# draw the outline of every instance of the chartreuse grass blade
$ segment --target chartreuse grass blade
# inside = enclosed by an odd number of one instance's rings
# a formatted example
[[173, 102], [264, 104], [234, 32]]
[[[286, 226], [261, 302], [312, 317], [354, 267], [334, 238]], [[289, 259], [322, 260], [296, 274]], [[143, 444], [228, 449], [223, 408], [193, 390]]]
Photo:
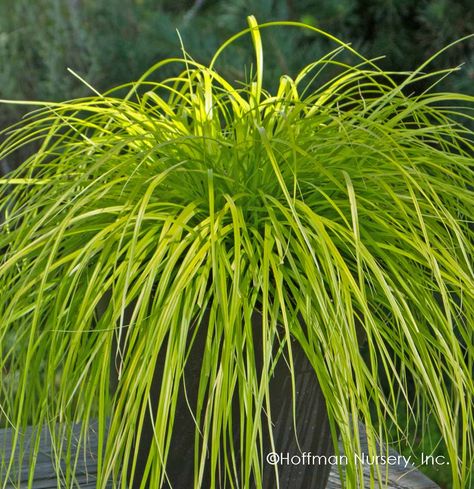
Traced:
[[[13, 427], [13, 444], [24, 454], [23, 429], [28, 425], [51, 426], [59, 483], [72, 487], [79, 459], [72, 456], [72, 422], [98, 420], [98, 487], [126, 487], [138, 464], [137, 434], [151, 411], [155, 413], [153, 438], [142, 487], [163, 487], [181, 386], [186, 384], [184, 368], [198, 333], [206, 338], [195, 406], [186, 398], [196, 424], [193, 464], [195, 488], [203, 486], [206, 471], [211, 474], [211, 489], [263, 487], [264, 434], [272, 425], [269, 385], [277, 359], [288, 362], [295, 394], [292, 340], [298, 341], [315, 371], [326, 400], [332, 434], [340, 435], [346, 454], [359, 452], [358, 421], [366, 423], [370, 454], [377, 453], [376, 439], [388, 440], [388, 423], [393, 421], [403, 439], [406, 428], [397, 416], [402, 401], [416, 424], [431, 416], [441, 432], [455, 489], [469, 487], [473, 455], [473, 393], [474, 253], [473, 132], [458, 121], [460, 115], [472, 121], [473, 96], [428, 91], [412, 96], [413, 84], [431, 77], [433, 89], [447, 71], [427, 73], [429, 60], [413, 73], [389, 74], [328, 33], [294, 22], [259, 23], [251, 16], [248, 28], [225, 41], [207, 67], [187, 56], [160, 61], [137, 81], [100, 95], [59, 103], [17, 101], [39, 108], [5, 133], [0, 159], [36, 140], [40, 147], [16, 170], [0, 180], [0, 250], [0, 371], [17, 374], [17, 381], [1, 383], [0, 421]], [[283, 73], [276, 94], [265, 90], [263, 30], [278, 27], [311, 29], [334, 46], [295, 76]], [[218, 73], [219, 56], [247, 35], [255, 50], [253, 77], [239, 86]], [[153, 409], [149, 398], [157, 358], [165, 365], [158, 403]], [[351, 459], [345, 474], [346, 487], [362, 487], [362, 466]], [[178, 74], [158, 82], [160, 70], [174, 63]], [[261, 316], [261, 343], [254, 341], [253, 314]], [[319, 76], [327, 68], [340, 70], [331, 80], [318, 84]], [[116, 368], [118, 385], [111, 389], [110, 364]], [[373, 486], [384, 476], [375, 467], [371, 474]], [[354, 63], [337, 61], [342, 52], [353, 56]], [[67, 468], [62, 471], [60, 451], [66, 452]], [[78, 443], [87, 445], [87, 431], [84, 427]], [[262, 351], [262, 368], [256, 364], [256, 350]], [[11, 458], [5, 469], [16, 479]], [[35, 463], [28, 468], [31, 487]]]

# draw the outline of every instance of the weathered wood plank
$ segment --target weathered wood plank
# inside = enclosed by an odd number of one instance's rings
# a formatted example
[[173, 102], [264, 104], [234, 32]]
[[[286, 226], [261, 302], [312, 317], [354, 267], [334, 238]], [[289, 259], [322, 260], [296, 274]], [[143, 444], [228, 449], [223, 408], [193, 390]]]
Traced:
[[[16, 489], [25, 487], [31, 462], [31, 451], [39, 432], [29, 426], [22, 437], [24, 445], [24, 456], [22, 461], [19, 456], [20, 450], [19, 445], [12, 454], [13, 430], [0, 430], [0, 453], [6, 453], [6, 457], [0, 459], [0, 480], [4, 485], [7, 465], [12, 460], [11, 475], [4, 488], [9, 489]], [[78, 442], [81, 432], [81, 425], [77, 424], [73, 426], [72, 434], [71, 453], [70, 459], [76, 467], [75, 474], [75, 480], [66, 485], [64, 479], [60, 477], [62, 487], [68, 487], [84, 489], [92, 489], [96, 487], [97, 463], [97, 438], [96, 423], [92, 423], [89, 428], [86, 446], [82, 445], [81, 451], [77, 450]], [[55, 470], [53, 452], [53, 443], [49, 429], [43, 429], [40, 434], [38, 454], [36, 460], [34, 476], [34, 489], [58, 489], [58, 478], [55, 474], [60, 471]], [[64, 475], [66, 464], [66, 456], [64, 456], [60, 466]]]
[[[382, 463], [378, 464], [383, 480], [382, 488], [391, 489], [440, 489], [438, 485], [432, 481], [422, 473], [413, 465], [408, 463], [406, 467], [403, 459], [400, 464], [391, 464], [387, 465]], [[339, 472], [337, 466], [333, 466], [328, 480], [327, 489], [338, 489], [342, 488]], [[365, 429], [363, 425], [359, 424], [361, 454], [369, 455], [368, 444]], [[370, 488], [370, 465], [366, 464], [364, 467], [364, 479], [366, 482], [364, 488]], [[389, 454], [394, 456], [398, 459], [401, 458], [395, 450], [390, 449]], [[342, 455], [345, 454], [341, 443], [338, 445]]]
[[[12, 455], [12, 438], [13, 434], [11, 430], [0, 430], [0, 454], [7, 454], [0, 459], [0, 480], [5, 489], [20, 489], [26, 486], [28, 471], [30, 464], [30, 449], [38, 432], [29, 427], [24, 433], [25, 451], [25, 458], [20, 461], [18, 447]], [[77, 454], [77, 446], [81, 431], [81, 424], [73, 425], [72, 457], [76, 464], [76, 479], [66, 486], [63, 482], [60, 487], [71, 487], [81, 489], [94, 489], [97, 471], [97, 425], [93, 422], [88, 428], [87, 447]], [[388, 476], [383, 487], [389, 489], [439, 489], [438, 485], [431, 481], [413, 466], [409, 465], [405, 468], [403, 464], [386, 466], [379, 464], [382, 474], [387, 470]], [[40, 432], [39, 451], [36, 463], [33, 489], [57, 489], [58, 483], [53, 462], [52, 451], [53, 446], [50, 433], [46, 428]], [[326, 489], [338, 489], [342, 487], [337, 466], [333, 465]], [[5, 482], [6, 466], [12, 458], [14, 479]], [[368, 454], [367, 441], [363, 427], [361, 425], [361, 449], [363, 453]], [[363, 485], [370, 488], [370, 465], [364, 465], [364, 473], [367, 483]], [[390, 453], [398, 457], [397, 453], [391, 449]], [[65, 467], [64, 459], [61, 464], [62, 471]]]

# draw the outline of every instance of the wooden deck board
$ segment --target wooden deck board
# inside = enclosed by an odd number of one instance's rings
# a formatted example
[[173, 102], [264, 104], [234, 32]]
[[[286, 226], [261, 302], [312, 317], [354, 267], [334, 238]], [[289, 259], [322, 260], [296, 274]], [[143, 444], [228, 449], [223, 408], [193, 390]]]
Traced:
[[[21, 464], [18, 456], [19, 450], [11, 454], [12, 440], [12, 430], [0, 430], [0, 454], [7, 454], [0, 459], [0, 480], [4, 489], [20, 489], [26, 486], [29, 463], [29, 447], [35, 440], [35, 431], [31, 428], [27, 428], [24, 439], [26, 444], [25, 457]], [[76, 480], [62, 487], [71, 487], [81, 489], [94, 489], [97, 470], [97, 433], [95, 424], [91, 424], [88, 431], [88, 441], [86, 449], [76, 459]], [[58, 485], [52, 460], [52, 443], [49, 431], [45, 429], [40, 433], [39, 452], [36, 463], [33, 489], [57, 489]], [[402, 465], [389, 465], [387, 485], [381, 486], [388, 489], [439, 489], [438, 485], [433, 482], [411, 465], [406, 468]], [[333, 465], [326, 489], [338, 489], [342, 487], [337, 467]], [[11, 480], [5, 484], [6, 465], [13, 458], [15, 480]], [[362, 426], [361, 433], [361, 448], [363, 453], [368, 453], [365, 433]], [[370, 487], [370, 469], [368, 465], [363, 467], [366, 480], [365, 487]], [[73, 426], [73, 438], [78, 441], [81, 428], [80, 424]], [[383, 475], [386, 468], [383, 464], [379, 466]], [[391, 450], [391, 454], [398, 455], [395, 451]], [[73, 442], [73, 452], [77, 445]], [[21, 467], [20, 472], [17, 467]]]
[[[438, 485], [432, 481], [413, 465], [409, 463], [405, 469], [404, 462], [400, 465], [389, 465], [388, 467], [384, 464], [378, 464], [383, 478], [387, 473], [387, 478], [383, 479], [384, 485], [382, 485], [382, 489], [440, 489]], [[342, 488], [338, 470], [335, 465], [331, 471], [326, 489], [338, 489]], [[368, 454], [368, 445], [364, 427], [361, 423], [359, 426], [361, 453]], [[364, 479], [365, 481], [364, 488], [370, 488], [370, 465], [364, 465]], [[388, 453], [398, 458], [399, 454], [391, 448]], [[341, 443], [339, 447], [342, 455], [344, 452]]]
[[[87, 446], [77, 453], [77, 442], [73, 441], [72, 446], [73, 453], [72, 458], [76, 466], [75, 474], [76, 479], [66, 487], [85, 489], [91, 489], [95, 488], [97, 469], [96, 455], [97, 451], [97, 443], [96, 424], [89, 426]], [[15, 475], [15, 480], [10, 480], [4, 489], [17, 489], [25, 487], [28, 476], [28, 468], [30, 464], [30, 448], [35, 441], [35, 436], [38, 432], [29, 426], [24, 435], [25, 444], [24, 459], [19, 461], [19, 447], [11, 454], [13, 430], [0, 430], [0, 453], [6, 453], [9, 460], [13, 457], [13, 469], [11, 473]], [[43, 429], [40, 435], [38, 456], [36, 460], [33, 489], [58, 489], [56, 471], [53, 462], [52, 451], [53, 445], [49, 430]], [[0, 465], [0, 481], [4, 483], [7, 461], [2, 459]], [[81, 425], [77, 424], [73, 428], [72, 435], [74, 440], [79, 440]], [[65, 468], [64, 461], [60, 467]]]

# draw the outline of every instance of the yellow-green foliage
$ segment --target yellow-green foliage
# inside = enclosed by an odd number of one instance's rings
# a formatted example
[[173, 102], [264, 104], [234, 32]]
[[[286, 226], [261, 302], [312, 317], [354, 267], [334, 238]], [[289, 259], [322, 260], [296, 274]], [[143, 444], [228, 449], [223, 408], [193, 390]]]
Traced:
[[[445, 73], [425, 74], [428, 62], [412, 74], [394, 77], [332, 37], [307, 26], [333, 43], [335, 49], [303, 69], [295, 78], [283, 75], [274, 94], [265, 90], [262, 33], [273, 24], [258, 25], [251, 16], [250, 27], [222, 45], [227, 50], [250, 33], [255, 52], [255, 66], [248, 82], [236, 86], [217, 71], [220, 49], [208, 67], [186, 57], [159, 62], [138, 81], [106, 93], [62, 103], [46, 103], [13, 130], [0, 149], [0, 158], [37, 139], [40, 149], [0, 183], [0, 207], [5, 216], [0, 232], [0, 248], [4, 251], [0, 266], [0, 370], [20, 372], [17, 385], [2, 382], [0, 404], [3, 416], [19, 436], [24, 425], [99, 419], [99, 438], [106, 448], [98, 459], [101, 489], [109, 478], [118, 479], [135, 452], [131, 451], [135, 422], [145, 416], [153, 366], [159, 355], [166, 355], [153, 447], [150, 453], [148, 487], [160, 487], [183, 367], [198, 318], [209, 308], [208, 342], [203, 358], [198, 404], [191, 407], [196, 417], [195, 487], [199, 487], [202, 465], [208, 463], [212, 474], [225, 471], [230, 487], [249, 488], [252, 477], [259, 486], [262, 470], [261, 437], [267, 418], [259, 416], [268, 404], [268, 383], [276, 344], [292, 367], [291, 336], [301, 344], [317, 374], [327, 402], [334, 435], [338, 429], [347, 453], [358, 452], [357, 419], [365, 422], [373, 451], [376, 435], [386, 436], [384, 420], [397, 420], [397, 405], [407, 394], [407, 378], [415, 385], [414, 417], [432, 412], [449, 455], [454, 488], [466, 488], [473, 454], [472, 393], [474, 293], [472, 132], [456, 122], [455, 101], [472, 109], [473, 96], [428, 92], [412, 97], [411, 85], [429, 76], [434, 80]], [[237, 394], [241, 413], [241, 455], [218, 450], [231, 435], [228, 400]], [[114, 336], [124, 334], [127, 348], [120, 360], [119, 388], [112, 399], [108, 392]], [[263, 317], [263, 373], [257, 375], [250, 315], [257, 308]], [[159, 72], [169, 64], [181, 65], [181, 75], [159, 81]], [[319, 86], [318, 75], [329, 66], [340, 67], [340, 74]], [[355, 487], [361, 468], [352, 462], [347, 469], [347, 487]], [[99, 300], [110, 291], [111, 298], [103, 315], [96, 314]], [[129, 329], [121, 329], [126, 306], [134, 306]], [[342, 50], [355, 59], [351, 66], [337, 60]], [[233, 456], [241, 456], [241, 472], [234, 472]], [[388, 393], [382, 390], [380, 371], [388, 378]], [[62, 474], [71, 485], [73, 464]], [[108, 440], [103, 437], [110, 417]], [[286, 21], [288, 29], [302, 26]], [[368, 359], [360, 352], [365, 343]]]

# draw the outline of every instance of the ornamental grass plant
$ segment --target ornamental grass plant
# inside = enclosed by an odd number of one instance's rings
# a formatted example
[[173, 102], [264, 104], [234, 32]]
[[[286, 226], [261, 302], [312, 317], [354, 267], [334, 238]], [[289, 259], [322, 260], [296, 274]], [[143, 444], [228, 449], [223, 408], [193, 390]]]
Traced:
[[[127, 487], [127, 466], [137, 458], [135, 428], [150, 411], [148, 397], [157, 358], [163, 358], [164, 370], [144, 488], [166, 485], [166, 463], [184, 365], [202, 316], [209, 311], [197, 405], [190, 406], [196, 423], [194, 486], [200, 488], [205, 466], [213, 475], [212, 488], [259, 488], [265, 459], [261, 441], [265, 425], [272, 426], [268, 385], [279, 354], [293, 370], [292, 341], [299, 343], [315, 371], [326, 400], [333, 438], [341, 437], [346, 453], [359, 453], [358, 420], [366, 425], [371, 453], [376, 453], [376, 439], [387, 439], [387, 422], [397, 425], [397, 404], [408, 402], [413, 420], [431, 414], [438, 426], [448, 454], [454, 489], [468, 488], [473, 456], [473, 390], [474, 250], [473, 133], [458, 121], [471, 119], [473, 96], [436, 92], [436, 82], [449, 72], [428, 73], [430, 60], [411, 73], [388, 73], [327, 33], [295, 22], [259, 24], [250, 16], [249, 27], [225, 42], [207, 67], [187, 56], [158, 62], [137, 81], [111, 91], [61, 103], [37, 103], [39, 108], [7, 132], [0, 149], [0, 159], [35, 140], [40, 148], [0, 182], [1, 229], [0, 296], [0, 408], [2, 423], [13, 430], [13, 442], [23, 451], [22, 435], [27, 425], [50, 427], [58, 459], [63, 451], [67, 463], [57, 472], [66, 487], [74, 487], [75, 459], [67, 449], [72, 422], [83, 422], [80, 443], [87, 446], [87, 423], [98, 420], [98, 489], [112, 481], [115, 487]], [[307, 28], [334, 41], [334, 50], [304, 68], [293, 78], [283, 73], [276, 94], [265, 90], [262, 32], [275, 28]], [[220, 76], [217, 64], [222, 51], [251, 38], [256, 57], [248, 80], [237, 84]], [[347, 487], [357, 487], [363, 468], [350, 457], [344, 475]], [[240, 449], [220, 450], [223, 443], [232, 447], [232, 425], [237, 415], [240, 425]], [[255, 310], [262, 316], [261, 345], [255, 345], [251, 317]], [[413, 84], [430, 77], [433, 90], [414, 94]], [[14, 482], [17, 475], [11, 462], [2, 457], [2, 470]], [[118, 367], [118, 388], [110, 393], [110, 364]], [[171, 65], [179, 66], [178, 75], [160, 80], [160, 70]], [[353, 54], [352, 66], [337, 61], [342, 50]], [[318, 83], [329, 68], [340, 70], [331, 80]], [[263, 368], [256, 368], [255, 348], [263, 350]], [[229, 399], [238, 399], [239, 413], [231, 412]], [[128, 325], [124, 322], [126, 308], [133, 310]], [[381, 478], [380, 469], [373, 467], [372, 480]], [[105, 296], [110, 297], [100, 315], [99, 304]]]

